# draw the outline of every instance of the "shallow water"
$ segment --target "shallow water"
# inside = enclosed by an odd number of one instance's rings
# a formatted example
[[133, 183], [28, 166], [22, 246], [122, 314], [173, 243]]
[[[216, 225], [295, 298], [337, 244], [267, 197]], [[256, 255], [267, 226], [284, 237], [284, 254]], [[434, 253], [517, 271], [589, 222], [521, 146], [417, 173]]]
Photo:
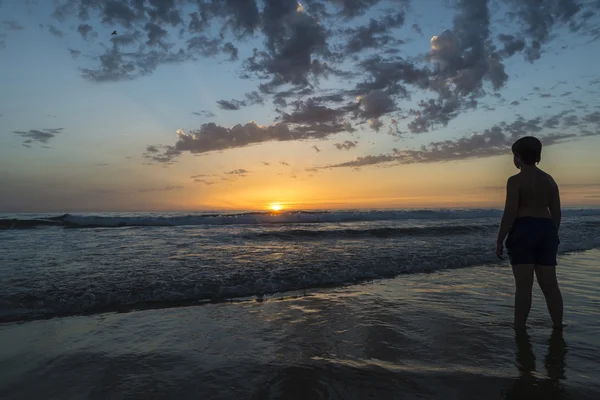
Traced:
[[266, 300], [74, 317], [0, 325], [0, 399], [46, 398], [51, 399], [352, 399], [490, 399], [499, 398], [556, 399], [596, 399], [600, 397], [600, 335], [600, 290], [600, 249], [560, 257], [559, 278], [565, 301], [565, 322], [569, 325], [562, 335], [553, 335], [539, 288], [535, 287], [528, 336], [515, 338], [511, 324], [513, 283], [510, 267], [494, 265], [407, 275], [340, 288], [309, 290], [305, 297], [293, 292]]

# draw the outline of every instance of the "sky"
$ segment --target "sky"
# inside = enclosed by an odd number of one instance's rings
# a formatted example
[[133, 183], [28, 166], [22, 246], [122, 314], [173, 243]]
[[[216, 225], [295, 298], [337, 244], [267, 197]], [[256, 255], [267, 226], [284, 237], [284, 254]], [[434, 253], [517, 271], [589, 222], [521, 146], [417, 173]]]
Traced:
[[600, 206], [600, 0], [591, 0], [273, 0], [0, 0], [0, 212], [262, 210], [277, 204], [286, 209], [403, 208], [467, 208], [503, 206], [506, 178], [516, 172], [509, 147], [518, 137], [534, 135], [544, 144], [540, 168], [552, 174], [560, 186], [564, 206]]

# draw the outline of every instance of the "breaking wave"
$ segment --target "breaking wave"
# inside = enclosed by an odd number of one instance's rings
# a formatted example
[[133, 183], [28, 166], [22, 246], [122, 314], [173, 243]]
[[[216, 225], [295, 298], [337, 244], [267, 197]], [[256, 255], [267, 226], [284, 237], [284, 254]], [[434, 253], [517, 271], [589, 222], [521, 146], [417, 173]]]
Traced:
[[[478, 209], [476, 210], [402, 210], [390, 211], [386, 210], [366, 211], [338, 211], [334, 212], [320, 211], [295, 211], [275, 213], [271, 212], [254, 212], [230, 214], [220, 214], [216, 213], [206, 214], [171, 215], [170, 216], [141, 214], [124, 216], [114, 215], [75, 215], [69, 214], [53, 217], [23, 219], [19, 218], [10, 218], [0, 219], [0, 229], [23, 229], [49, 226], [71, 228], [110, 228], [144, 226], [160, 226], [221, 225], [253, 225], [276, 224], [309, 223], [332, 223], [370, 221], [417, 220], [444, 220], [461, 219], [500, 218], [502, 211], [494, 209]], [[600, 215], [600, 209], [575, 209], [563, 211], [563, 216], [570, 217], [595, 216]]]

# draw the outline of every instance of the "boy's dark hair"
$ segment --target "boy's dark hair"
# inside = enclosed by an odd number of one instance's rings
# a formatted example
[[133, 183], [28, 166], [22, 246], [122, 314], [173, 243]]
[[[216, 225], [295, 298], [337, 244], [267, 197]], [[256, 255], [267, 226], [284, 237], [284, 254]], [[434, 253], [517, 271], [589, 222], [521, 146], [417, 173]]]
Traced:
[[513, 154], [518, 155], [523, 163], [527, 165], [533, 165], [537, 163], [541, 160], [542, 143], [536, 138], [532, 136], [527, 136], [519, 139], [512, 145], [512, 150]]

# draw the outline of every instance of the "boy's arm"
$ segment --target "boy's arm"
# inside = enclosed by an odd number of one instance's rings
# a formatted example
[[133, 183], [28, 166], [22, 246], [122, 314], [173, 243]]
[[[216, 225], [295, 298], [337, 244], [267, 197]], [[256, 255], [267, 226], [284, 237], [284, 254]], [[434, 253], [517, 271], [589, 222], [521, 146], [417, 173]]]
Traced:
[[557, 230], [560, 226], [562, 214], [561, 209], [561, 205], [559, 191], [558, 186], [554, 180], [554, 179], [550, 177], [552, 185], [549, 202], [549, 209], [554, 226], [555, 226]]
[[506, 195], [505, 206], [497, 239], [497, 243], [503, 243], [511, 228], [517, 216], [519, 204], [519, 192], [517, 183], [513, 176], [508, 179], [506, 187]]

